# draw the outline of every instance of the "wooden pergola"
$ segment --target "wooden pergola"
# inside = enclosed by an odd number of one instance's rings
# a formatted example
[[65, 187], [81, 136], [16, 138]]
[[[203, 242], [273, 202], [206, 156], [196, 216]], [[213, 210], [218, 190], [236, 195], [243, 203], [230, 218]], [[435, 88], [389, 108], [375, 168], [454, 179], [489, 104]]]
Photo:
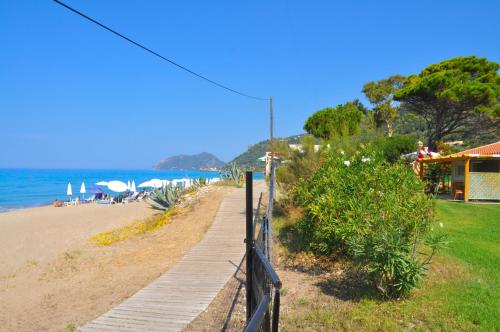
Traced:
[[[446, 163], [463, 162], [464, 166], [463, 179], [463, 197], [464, 201], [468, 201], [470, 198], [470, 184], [471, 162], [477, 161], [500, 160], [500, 141], [495, 143], [445, 156], [433, 157], [435, 158], [429, 157], [416, 160], [419, 164], [419, 175], [422, 179], [425, 174], [425, 169], [423, 165], [433, 163]], [[495, 180], [500, 179], [500, 168], [497, 172], [498, 176], [494, 178]], [[454, 193], [456, 189], [452, 180], [452, 193]], [[492, 184], [494, 189], [500, 190], [496, 183]]]

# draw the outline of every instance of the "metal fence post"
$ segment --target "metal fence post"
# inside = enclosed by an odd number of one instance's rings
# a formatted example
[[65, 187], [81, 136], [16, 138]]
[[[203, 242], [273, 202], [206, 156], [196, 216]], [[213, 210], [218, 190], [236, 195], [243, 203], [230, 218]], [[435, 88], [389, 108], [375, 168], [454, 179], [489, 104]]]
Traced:
[[267, 235], [266, 240], [267, 240], [266, 244], [267, 248], [267, 257], [269, 261], [273, 264], [274, 262], [272, 250], [272, 230], [271, 228], [273, 216], [272, 217], [275, 195], [275, 166], [274, 161], [271, 164], [270, 178], [269, 193], [269, 199], [267, 211], [267, 229], [266, 227]]
[[252, 249], [254, 240], [253, 227], [253, 173], [247, 170], [246, 175], [246, 244], [246, 312], [247, 324], [249, 323], [252, 315], [252, 305], [253, 291], [252, 287], [253, 279], [252, 281], [253, 274], [252, 267], [253, 269], [252, 257], [253, 259]]
[[280, 303], [280, 290], [278, 287], [276, 290], [275, 288], [274, 301], [273, 308], [272, 327], [272, 332], [278, 332], [279, 324]]

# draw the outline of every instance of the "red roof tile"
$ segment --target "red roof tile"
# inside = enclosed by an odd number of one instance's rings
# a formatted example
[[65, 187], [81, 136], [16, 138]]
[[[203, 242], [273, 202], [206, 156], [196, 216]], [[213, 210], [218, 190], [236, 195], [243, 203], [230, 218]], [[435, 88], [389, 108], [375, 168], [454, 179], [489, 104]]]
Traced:
[[453, 154], [454, 155], [467, 155], [474, 154], [487, 155], [500, 154], [500, 141], [493, 143], [479, 147], [478, 147], [460, 152]]

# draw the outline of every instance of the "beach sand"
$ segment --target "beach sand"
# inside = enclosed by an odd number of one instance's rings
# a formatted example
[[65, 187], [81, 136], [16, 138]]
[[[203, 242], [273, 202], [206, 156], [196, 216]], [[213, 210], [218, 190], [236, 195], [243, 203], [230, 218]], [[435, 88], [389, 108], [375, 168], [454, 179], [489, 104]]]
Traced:
[[145, 202], [129, 204], [117, 205], [86, 204], [58, 208], [51, 206], [40, 207], [0, 213], [0, 276], [13, 273], [28, 262], [33, 261], [40, 263], [45, 263], [55, 258], [61, 253], [83, 245], [92, 235], [130, 223], [155, 213]]
[[88, 239], [93, 235], [143, 219], [156, 213], [145, 203], [134, 203], [112, 206], [94, 204], [57, 208], [51, 206], [0, 213], [0, 331], [61, 331], [72, 325], [77, 326], [93, 319], [133, 294], [173, 266], [183, 255], [201, 239], [210, 226], [225, 193], [232, 188], [210, 186], [207, 191], [195, 199], [196, 203], [186, 208], [166, 225], [154, 232], [102, 247], [90, 243]]

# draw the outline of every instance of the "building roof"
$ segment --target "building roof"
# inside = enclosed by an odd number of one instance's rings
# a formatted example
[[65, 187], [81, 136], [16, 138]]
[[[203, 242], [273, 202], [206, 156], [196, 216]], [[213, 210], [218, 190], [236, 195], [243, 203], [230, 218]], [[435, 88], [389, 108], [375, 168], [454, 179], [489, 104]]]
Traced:
[[473, 154], [473, 155], [477, 154], [482, 155], [489, 155], [500, 154], [500, 141], [493, 143], [479, 147], [478, 147], [453, 154], [454, 155], [469, 155]]
[[449, 155], [436, 157], [432, 158], [431, 157], [425, 158], [421, 161], [428, 162], [448, 162], [454, 160], [459, 160], [481, 158], [500, 158], [500, 141], [493, 143], [479, 147], [474, 148], [463, 151]]

